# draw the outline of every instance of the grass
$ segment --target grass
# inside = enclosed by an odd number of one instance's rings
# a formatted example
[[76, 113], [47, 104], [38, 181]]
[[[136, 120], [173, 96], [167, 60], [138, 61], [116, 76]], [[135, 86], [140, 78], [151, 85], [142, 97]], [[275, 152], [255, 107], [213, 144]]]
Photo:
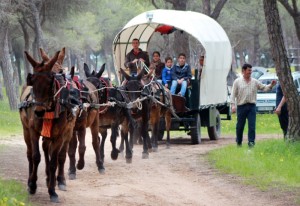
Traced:
[[224, 148], [214, 150], [209, 153], [209, 159], [217, 168], [226, 173], [230, 173], [238, 175], [244, 178], [247, 183], [253, 184], [263, 189], [265, 189], [270, 186], [279, 186], [277, 185], [292, 187], [300, 189], [300, 143], [288, 143], [281, 139], [273, 139], [269, 140], [259, 141], [254, 148], [250, 150], [245, 146], [241, 148], [238, 148], [234, 145], [227, 146]]
[[[0, 206], [13, 206], [32, 205], [28, 201], [28, 192], [26, 191], [26, 187], [22, 184], [14, 180], [4, 180], [0, 178]], [[17, 135], [22, 133], [22, 129], [18, 111], [10, 111], [8, 100], [5, 96], [4, 100], [0, 101], [0, 139], [8, 137], [13, 135]], [[0, 145], [0, 152], [6, 149], [5, 145]]]
[[12, 135], [17, 135], [22, 133], [22, 128], [20, 119], [18, 111], [10, 111], [8, 100], [5, 96], [5, 99], [1, 101], [0, 102], [0, 138]]
[[[277, 115], [275, 114], [257, 114], [256, 117], [256, 134], [277, 134], [282, 135], [282, 133]], [[222, 135], [235, 135], [235, 130], [237, 118], [235, 113], [232, 116], [232, 120], [230, 121], [226, 121], [228, 120], [221, 121], [221, 131]], [[247, 134], [248, 130], [247, 122], [244, 130], [244, 134]]]
[[0, 205], [3, 206], [16, 206], [31, 205], [28, 200], [28, 193], [23, 185], [14, 180], [6, 180], [0, 179]]

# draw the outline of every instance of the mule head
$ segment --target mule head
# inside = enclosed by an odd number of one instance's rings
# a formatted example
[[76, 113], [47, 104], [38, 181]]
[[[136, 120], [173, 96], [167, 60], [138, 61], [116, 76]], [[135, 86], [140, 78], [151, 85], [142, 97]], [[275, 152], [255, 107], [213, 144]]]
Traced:
[[124, 77], [127, 81], [125, 85], [126, 86], [124, 86], [128, 96], [131, 101], [135, 100], [140, 97], [141, 93], [144, 88], [144, 86], [141, 80], [143, 76], [144, 72], [144, 68], [137, 76], [132, 76], [128, 75], [121, 67], [120, 71], [122, 75], [123, 74]]
[[85, 62], [84, 65], [84, 71], [87, 78], [92, 76], [92, 75], [88, 66]]
[[[65, 47], [63, 47], [59, 53], [58, 57], [55, 64], [54, 63], [53, 69], [52, 67], [53, 72], [58, 73], [63, 73], [63, 69], [62, 65], [65, 57]], [[50, 59], [46, 53], [41, 47], [40, 49], [40, 53], [42, 58], [44, 62], [46, 62], [50, 61]]]
[[32, 86], [32, 95], [34, 106], [34, 110], [35, 114], [39, 117], [43, 117], [44, 114], [46, 110], [50, 110], [52, 106], [53, 99], [54, 93], [54, 85], [55, 87], [54, 76], [55, 75], [52, 71], [52, 68], [55, 63], [57, 60], [59, 53], [58, 51], [46, 64], [43, 59], [42, 63], [35, 60], [33, 58], [29, 53], [25, 51], [25, 54], [30, 64], [32, 65], [34, 73], [32, 74], [28, 74], [27, 79], [27, 84], [28, 86]]
[[99, 71], [96, 75], [96, 77], [100, 78], [102, 75], [105, 69], [105, 64], [106, 66], [105, 62], [101, 67]]

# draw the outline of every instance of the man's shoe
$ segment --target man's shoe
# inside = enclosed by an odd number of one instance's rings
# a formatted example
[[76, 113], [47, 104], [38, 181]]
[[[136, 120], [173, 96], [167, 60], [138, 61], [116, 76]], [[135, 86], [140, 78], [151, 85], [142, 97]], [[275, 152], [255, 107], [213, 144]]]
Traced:
[[182, 96], [182, 94], [180, 92], [176, 95], [181, 96]]
[[248, 145], [249, 148], [253, 148], [255, 144], [254, 142], [249, 142]]

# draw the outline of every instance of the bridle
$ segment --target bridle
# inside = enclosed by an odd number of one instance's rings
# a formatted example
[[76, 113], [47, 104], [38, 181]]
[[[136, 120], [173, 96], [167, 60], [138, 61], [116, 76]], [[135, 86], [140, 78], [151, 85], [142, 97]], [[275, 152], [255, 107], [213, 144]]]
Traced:
[[34, 95], [33, 89], [31, 90], [32, 102], [33, 105], [38, 106], [45, 107], [47, 111], [48, 110], [52, 110], [51, 109], [60, 96], [60, 90], [65, 86], [60, 84], [62, 83], [58, 80], [61, 80], [63, 77], [64, 82], [67, 83], [66, 79], [63, 74], [61, 74], [55, 73], [51, 71], [46, 71], [48, 72], [35, 72], [34, 75], [37, 76], [45, 75], [49, 78], [52, 78], [52, 87], [51, 85], [49, 92], [48, 90], [48, 94], [50, 94], [46, 101], [41, 102], [36, 100], [35, 93]]

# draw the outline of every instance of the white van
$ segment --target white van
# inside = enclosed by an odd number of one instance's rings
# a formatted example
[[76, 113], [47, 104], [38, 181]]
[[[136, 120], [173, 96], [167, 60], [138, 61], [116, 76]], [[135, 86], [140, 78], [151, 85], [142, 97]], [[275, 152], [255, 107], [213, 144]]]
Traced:
[[[257, 95], [257, 99], [256, 108], [257, 112], [264, 113], [272, 113], [274, 110], [276, 106], [276, 86], [274, 86], [271, 91], [267, 91], [267, 92], [260, 90], [258, 90]], [[264, 84], [269, 84], [274, 80], [278, 81], [278, 77], [277, 77], [276, 73], [267, 73], [263, 75], [258, 79], [258, 80], [262, 82]]]
[[[270, 113], [274, 112], [276, 105], [276, 87], [275, 85], [271, 91], [269, 91], [265, 92], [260, 90], [258, 90], [257, 96], [256, 111], [260, 113]], [[274, 80], [278, 81], [278, 78], [276, 74], [274, 73], [267, 73], [263, 75], [262, 75], [258, 80], [262, 82], [264, 84], [270, 84], [272, 80]], [[298, 70], [297, 72], [293, 72], [292, 75], [294, 82], [295, 85], [300, 95], [300, 73]]]

